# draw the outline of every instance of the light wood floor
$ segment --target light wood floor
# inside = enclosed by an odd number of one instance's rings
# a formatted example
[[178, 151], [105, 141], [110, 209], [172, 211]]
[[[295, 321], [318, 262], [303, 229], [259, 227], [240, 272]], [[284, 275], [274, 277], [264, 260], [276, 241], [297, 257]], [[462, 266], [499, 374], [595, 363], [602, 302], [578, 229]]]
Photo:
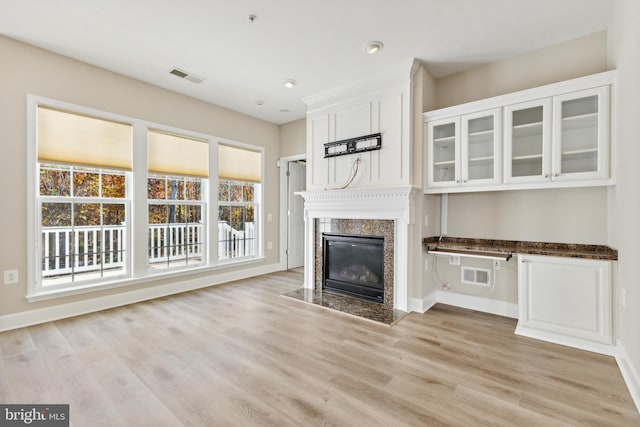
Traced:
[[412, 313], [391, 328], [279, 296], [302, 285], [302, 274], [285, 272], [0, 334], [0, 403], [69, 403], [73, 426], [395, 426], [451, 425], [472, 426], [640, 425], [640, 419], [613, 358], [513, 335], [515, 320], [438, 305], [424, 315]]

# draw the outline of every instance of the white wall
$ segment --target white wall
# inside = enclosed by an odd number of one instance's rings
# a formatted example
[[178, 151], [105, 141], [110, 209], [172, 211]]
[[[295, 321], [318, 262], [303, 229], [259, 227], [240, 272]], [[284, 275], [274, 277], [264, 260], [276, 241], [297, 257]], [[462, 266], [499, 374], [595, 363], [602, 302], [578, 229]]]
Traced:
[[[618, 147], [615, 163], [618, 181], [616, 186], [610, 189], [609, 200], [611, 245], [619, 250], [619, 255], [614, 310], [618, 314], [616, 327], [618, 332], [619, 346], [622, 350], [621, 365], [624, 375], [637, 405], [640, 409], [640, 280], [638, 279], [640, 254], [640, 170], [638, 163], [640, 156], [640, 146], [638, 137], [640, 132], [640, 3], [636, 0], [616, 0], [609, 28], [609, 59], [612, 67], [618, 69], [618, 82], [615, 130], [617, 135]], [[622, 304], [622, 293], [625, 293], [626, 305]]]
[[[0, 287], [0, 315], [15, 313], [156, 286], [176, 281], [177, 279], [152, 281], [144, 284], [29, 304], [25, 299], [28, 255], [26, 244], [27, 229], [26, 214], [28, 192], [26, 180], [27, 150], [27, 93], [132, 117], [139, 118], [175, 127], [266, 147], [264, 186], [265, 190], [265, 214], [273, 213], [273, 224], [278, 224], [278, 179], [276, 161], [279, 156], [279, 131], [278, 126], [160, 88], [0, 36], [0, 50], [2, 57], [0, 72], [0, 115], [2, 122], [0, 129], [0, 180], [3, 194], [0, 221], [3, 227], [0, 245], [0, 270], [19, 269], [20, 284]], [[266, 224], [265, 239], [274, 242], [273, 250], [266, 252], [266, 259], [261, 265], [278, 263], [278, 228]], [[212, 277], [215, 273], [189, 275], [189, 279]]]

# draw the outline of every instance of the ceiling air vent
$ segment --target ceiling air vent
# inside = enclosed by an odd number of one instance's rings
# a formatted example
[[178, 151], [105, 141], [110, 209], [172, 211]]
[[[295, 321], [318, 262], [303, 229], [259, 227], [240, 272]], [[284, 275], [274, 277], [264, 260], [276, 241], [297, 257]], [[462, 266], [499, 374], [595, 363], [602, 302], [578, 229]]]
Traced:
[[173, 68], [170, 72], [170, 74], [174, 75], [192, 82], [195, 83], [202, 83], [205, 79], [194, 74], [190, 73], [187, 72], [178, 68]]

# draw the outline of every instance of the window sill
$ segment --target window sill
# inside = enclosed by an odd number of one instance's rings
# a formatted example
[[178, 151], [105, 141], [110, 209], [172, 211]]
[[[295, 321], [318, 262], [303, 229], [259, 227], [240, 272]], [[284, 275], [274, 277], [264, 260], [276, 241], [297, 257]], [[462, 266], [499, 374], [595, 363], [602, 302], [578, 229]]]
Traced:
[[38, 291], [26, 294], [26, 299], [30, 303], [66, 297], [88, 293], [147, 283], [154, 281], [179, 277], [187, 277], [193, 275], [227, 269], [232, 267], [248, 265], [258, 263], [264, 261], [267, 257], [261, 256], [237, 260], [227, 260], [219, 262], [215, 265], [199, 266], [186, 269], [166, 271], [149, 271], [146, 276], [134, 278], [127, 278], [105, 282], [87, 284], [61, 289], [50, 290], [42, 289]]

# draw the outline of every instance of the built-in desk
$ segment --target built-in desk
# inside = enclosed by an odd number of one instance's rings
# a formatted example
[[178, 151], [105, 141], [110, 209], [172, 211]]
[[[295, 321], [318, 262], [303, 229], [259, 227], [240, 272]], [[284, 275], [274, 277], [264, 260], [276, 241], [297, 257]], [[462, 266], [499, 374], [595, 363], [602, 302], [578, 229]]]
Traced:
[[515, 333], [526, 336], [606, 354], [613, 354], [612, 305], [612, 262], [618, 259], [617, 250], [601, 245], [570, 244], [560, 243], [474, 239], [450, 237], [432, 237], [422, 240], [427, 252], [436, 256], [452, 254], [462, 256], [492, 258], [511, 256], [517, 257], [518, 283], [518, 324]]

